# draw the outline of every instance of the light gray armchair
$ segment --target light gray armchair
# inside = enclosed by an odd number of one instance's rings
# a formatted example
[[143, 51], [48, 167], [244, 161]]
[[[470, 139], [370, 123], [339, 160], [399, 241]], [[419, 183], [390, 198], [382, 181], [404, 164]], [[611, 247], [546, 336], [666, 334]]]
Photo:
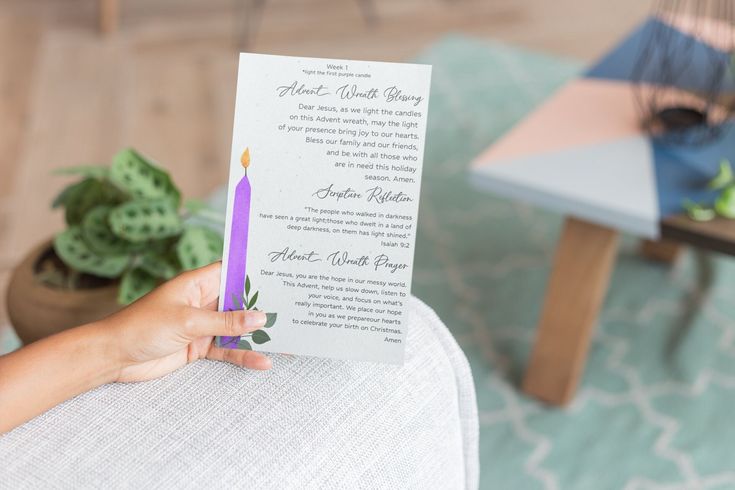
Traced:
[[478, 485], [478, 425], [474, 387], [467, 360], [444, 325], [429, 308], [415, 298], [411, 299], [405, 363], [402, 367], [301, 357], [274, 356], [274, 368], [268, 372], [248, 371], [223, 363], [202, 360], [159, 380], [144, 383], [107, 385], [68, 401], [0, 438], [0, 488], [243, 488], [276, 489], [298, 488], [475, 489]]

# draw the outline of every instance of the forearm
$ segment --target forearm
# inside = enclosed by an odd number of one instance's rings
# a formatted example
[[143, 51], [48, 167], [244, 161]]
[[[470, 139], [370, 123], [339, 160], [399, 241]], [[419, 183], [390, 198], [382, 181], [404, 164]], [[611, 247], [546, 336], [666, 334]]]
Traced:
[[63, 332], [39, 341], [10, 354], [0, 357], [0, 433], [4, 433], [60, 403], [79, 394], [116, 379], [119, 368], [115, 343], [108, 328], [101, 324], [90, 324]]

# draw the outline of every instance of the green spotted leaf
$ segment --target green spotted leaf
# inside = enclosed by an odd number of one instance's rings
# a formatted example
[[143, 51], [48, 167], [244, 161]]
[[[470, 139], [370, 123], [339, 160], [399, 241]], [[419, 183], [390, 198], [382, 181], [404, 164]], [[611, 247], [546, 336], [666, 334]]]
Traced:
[[65, 217], [66, 221], [69, 226], [81, 224], [87, 212], [100, 205], [115, 205], [123, 201], [124, 196], [121, 192], [108, 182], [99, 180], [94, 178], [87, 178], [77, 183], [70, 185], [62, 191], [52, 204], [56, 207], [61, 206], [65, 207]]
[[54, 250], [61, 260], [68, 266], [77, 271], [108, 278], [114, 278], [119, 276], [129, 264], [131, 258], [127, 255], [116, 255], [104, 256], [96, 254], [85, 241], [80, 227], [73, 226], [54, 237]]
[[182, 223], [176, 209], [169, 199], [145, 199], [127, 202], [114, 208], [109, 214], [109, 224], [114, 234], [133, 243], [138, 243], [170, 237], [177, 235], [182, 232]]
[[205, 266], [221, 259], [223, 246], [223, 240], [220, 234], [208, 228], [200, 226], [192, 226], [186, 228], [180, 238], [176, 248], [177, 254], [180, 262], [184, 270], [190, 270]]
[[118, 303], [126, 305], [132, 303], [154, 289], [158, 283], [158, 280], [141, 268], [134, 268], [126, 271], [122, 277], [118, 293]]
[[246, 275], [245, 284], [245, 294], [246, 296], [250, 294], [251, 285], [250, 280], [248, 275]]
[[270, 337], [265, 331], [261, 330], [257, 330], [252, 333], [252, 337], [251, 338], [253, 342], [260, 345], [265, 343], [271, 340]]
[[140, 261], [140, 268], [144, 270], [149, 274], [157, 278], [168, 280], [176, 276], [181, 270], [178, 260], [174, 254], [161, 254], [151, 251], [142, 255]]
[[112, 182], [136, 199], [169, 199], [177, 210], [180, 203], [180, 192], [173, 183], [168, 173], [148, 160], [133, 149], [127, 149], [120, 152], [114, 157], [109, 176]]
[[140, 250], [141, 246], [132, 243], [117, 236], [111, 229], [109, 223], [109, 215], [113, 208], [111, 206], [103, 205], [94, 208], [85, 215], [82, 224], [82, 234], [84, 239], [93, 251], [101, 255], [121, 255], [131, 253]]

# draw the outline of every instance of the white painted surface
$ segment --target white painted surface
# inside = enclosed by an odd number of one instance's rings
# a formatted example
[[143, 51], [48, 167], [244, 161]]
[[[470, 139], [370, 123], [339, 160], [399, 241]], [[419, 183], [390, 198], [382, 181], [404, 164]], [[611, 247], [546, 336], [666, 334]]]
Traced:
[[649, 238], [657, 238], [659, 233], [659, 214], [651, 145], [647, 137], [636, 136], [610, 142], [521, 157], [508, 161], [476, 162], [471, 171], [471, 180], [477, 187], [502, 196], [520, 200], [562, 213], [578, 217], [595, 223]]

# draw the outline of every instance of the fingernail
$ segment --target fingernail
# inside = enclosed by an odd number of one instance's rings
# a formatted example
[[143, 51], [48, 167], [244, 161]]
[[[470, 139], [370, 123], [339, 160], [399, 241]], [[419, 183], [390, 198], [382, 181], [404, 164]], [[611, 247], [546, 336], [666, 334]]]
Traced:
[[266, 324], [267, 318], [266, 313], [259, 311], [250, 311], [247, 318], [246, 322], [248, 327], [256, 329], [261, 328]]

